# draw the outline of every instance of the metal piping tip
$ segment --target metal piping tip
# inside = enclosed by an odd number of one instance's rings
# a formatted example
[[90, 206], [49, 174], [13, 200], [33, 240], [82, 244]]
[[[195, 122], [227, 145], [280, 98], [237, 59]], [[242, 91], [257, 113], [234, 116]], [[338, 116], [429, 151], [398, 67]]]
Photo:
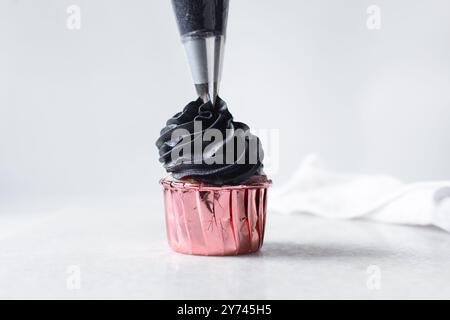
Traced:
[[220, 84], [222, 68], [228, 12], [229, 4], [229, 0], [172, 0], [174, 10], [181, 37], [187, 56], [196, 90], [198, 94], [205, 103], [209, 101], [215, 104], [218, 94]]
[[183, 42], [187, 56], [191, 71], [197, 93], [205, 103], [210, 101], [214, 104], [218, 95], [222, 71], [224, 47], [225, 43], [225, 36], [222, 35], [218, 36], [210, 36], [201, 38], [195, 37], [187, 37], [183, 38]]
[[211, 82], [213, 83], [200, 84], [196, 84], [195, 86], [198, 96], [202, 99], [204, 103], [206, 103], [210, 101], [214, 105], [217, 99], [218, 95], [218, 83], [216, 82]]

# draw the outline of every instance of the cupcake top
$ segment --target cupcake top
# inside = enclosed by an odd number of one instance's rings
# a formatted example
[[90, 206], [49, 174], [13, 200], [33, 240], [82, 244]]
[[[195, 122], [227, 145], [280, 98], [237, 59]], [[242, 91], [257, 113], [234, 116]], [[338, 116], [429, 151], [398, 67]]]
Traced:
[[180, 112], [176, 114], [166, 122], [166, 126], [161, 131], [160, 136], [156, 143], [159, 152], [160, 160], [167, 172], [171, 173], [175, 179], [191, 178], [201, 182], [216, 185], [234, 185], [244, 183], [255, 175], [263, 175], [262, 168], [263, 152], [259, 138], [250, 133], [249, 127], [244, 123], [233, 121], [233, 116], [229, 111], [225, 102], [218, 97], [214, 106], [211, 102], [203, 103], [201, 99], [191, 102]]

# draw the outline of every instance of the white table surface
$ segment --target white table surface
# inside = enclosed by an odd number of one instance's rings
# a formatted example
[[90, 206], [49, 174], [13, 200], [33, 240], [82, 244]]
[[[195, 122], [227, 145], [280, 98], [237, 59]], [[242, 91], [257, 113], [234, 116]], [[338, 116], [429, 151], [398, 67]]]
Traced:
[[[22, 210], [2, 211], [0, 215], [0, 298], [87, 299], [121, 298], [130, 299], [267, 299], [358, 298], [450, 298], [450, 234], [434, 228], [415, 227], [381, 224], [365, 221], [334, 221], [303, 215], [287, 216], [269, 212], [265, 243], [261, 253], [237, 257], [204, 257], [184, 255], [172, 252], [166, 243], [162, 200], [142, 197], [117, 199], [115, 204], [99, 200], [96, 205], [70, 205], [41, 212], [29, 212]], [[68, 268], [73, 265], [80, 270], [81, 289], [67, 288]], [[372, 270], [380, 270], [380, 290], [366, 285]]]

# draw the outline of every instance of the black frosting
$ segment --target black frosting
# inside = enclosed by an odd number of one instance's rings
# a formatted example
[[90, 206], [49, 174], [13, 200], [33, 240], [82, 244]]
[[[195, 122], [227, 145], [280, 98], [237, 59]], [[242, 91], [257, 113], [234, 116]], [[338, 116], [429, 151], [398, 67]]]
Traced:
[[[180, 112], [167, 121], [166, 126], [162, 129], [156, 145], [159, 150], [160, 162], [164, 164], [165, 169], [178, 179], [191, 178], [206, 183], [218, 185], [231, 184], [240, 184], [253, 176], [262, 174], [262, 168], [263, 152], [259, 138], [251, 134], [247, 125], [240, 122], [235, 122], [224, 101], [218, 98], [214, 107], [211, 102], [203, 103], [201, 99], [191, 102]], [[217, 141], [203, 141], [202, 136], [206, 129], [218, 129], [225, 139]], [[222, 159], [222, 162], [211, 164], [213, 159]], [[175, 129], [184, 129], [185, 134], [181, 135]], [[190, 143], [190, 151], [185, 154], [187, 143]], [[205, 152], [210, 150], [213, 145], [215, 152]], [[201, 130], [198, 129], [201, 122]]]

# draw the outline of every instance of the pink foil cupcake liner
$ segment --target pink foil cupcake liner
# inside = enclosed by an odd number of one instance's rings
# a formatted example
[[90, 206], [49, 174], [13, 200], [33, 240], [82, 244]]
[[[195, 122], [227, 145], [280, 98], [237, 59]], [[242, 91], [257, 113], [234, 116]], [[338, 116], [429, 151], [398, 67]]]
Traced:
[[246, 254], [258, 251], [263, 243], [266, 218], [267, 192], [271, 182], [264, 176], [253, 177], [251, 182], [244, 185], [232, 186], [216, 186], [208, 185], [197, 182], [184, 182], [166, 178], [160, 181], [164, 188], [164, 198], [167, 235], [169, 244], [174, 251], [187, 254], [200, 255], [214, 255], [218, 256]]

